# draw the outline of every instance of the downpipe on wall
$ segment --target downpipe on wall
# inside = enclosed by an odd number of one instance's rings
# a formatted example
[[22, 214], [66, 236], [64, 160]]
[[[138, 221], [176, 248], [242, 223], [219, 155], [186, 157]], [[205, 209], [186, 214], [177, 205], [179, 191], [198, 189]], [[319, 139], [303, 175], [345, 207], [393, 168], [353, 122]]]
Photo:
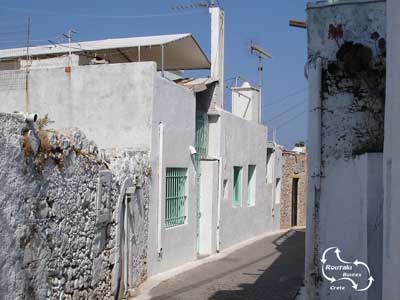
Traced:
[[220, 251], [220, 236], [221, 216], [221, 206], [222, 188], [223, 190], [222, 181], [222, 158], [220, 157], [216, 157], [218, 158], [214, 158], [219, 162], [219, 166], [218, 173], [219, 171], [218, 178], [219, 176], [218, 183], [218, 187], [217, 206], [217, 218], [216, 237], [216, 252], [219, 253]]
[[164, 137], [164, 125], [161, 121], [159, 124], [159, 159], [158, 182], [158, 189], [159, 195], [158, 204], [158, 208], [157, 231], [157, 245], [158, 257], [162, 259], [162, 213], [162, 209], [163, 195], [162, 191], [163, 181], [163, 159]]
[[318, 281], [316, 274], [319, 274], [317, 263], [319, 260], [319, 240], [318, 236], [319, 216], [318, 207], [319, 207], [321, 184], [321, 156], [322, 136], [321, 137], [322, 124], [322, 58], [318, 56], [315, 60], [310, 59], [305, 68], [305, 76], [308, 80], [309, 84], [309, 112], [308, 135], [309, 145], [308, 150], [308, 161], [310, 173], [309, 176], [309, 186], [307, 209], [307, 231], [306, 242], [305, 283], [309, 300], [316, 299], [316, 292]]

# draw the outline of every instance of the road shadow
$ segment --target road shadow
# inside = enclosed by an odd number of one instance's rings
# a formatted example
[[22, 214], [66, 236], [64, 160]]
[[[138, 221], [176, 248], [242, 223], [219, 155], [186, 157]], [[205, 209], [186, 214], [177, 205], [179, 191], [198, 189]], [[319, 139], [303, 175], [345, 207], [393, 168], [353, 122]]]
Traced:
[[295, 298], [296, 294], [303, 282], [305, 247], [305, 232], [302, 230], [292, 230], [272, 241], [280, 255], [267, 269], [260, 269], [258, 274], [241, 273], [244, 275], [253, 276], [259, 276], [257, 280], [252, 284], [240, 284], [236, 290], [219, 290], [207, 299], [212, 300], [291, 300]]

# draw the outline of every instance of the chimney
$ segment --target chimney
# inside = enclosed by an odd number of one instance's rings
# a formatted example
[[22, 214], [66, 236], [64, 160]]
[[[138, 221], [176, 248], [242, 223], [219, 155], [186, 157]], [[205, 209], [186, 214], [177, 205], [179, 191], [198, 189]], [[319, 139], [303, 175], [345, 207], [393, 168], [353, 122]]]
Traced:
[[223, 108], [224, 100], [224, 35], [224, 14], [223, 10], [219, 7], [210, 7], [209, 10], [211, 17], [211, 78], [219, 81], [214, 94], [214, 105], [220, 108]]
[[259, 89], [252, 87], [248, 82], [244, 82], [241, 87], [236, 87], [232, 88], [232, 112], [233, 114], [249, 121], [259, 122], [259, 107], [260, 96]]

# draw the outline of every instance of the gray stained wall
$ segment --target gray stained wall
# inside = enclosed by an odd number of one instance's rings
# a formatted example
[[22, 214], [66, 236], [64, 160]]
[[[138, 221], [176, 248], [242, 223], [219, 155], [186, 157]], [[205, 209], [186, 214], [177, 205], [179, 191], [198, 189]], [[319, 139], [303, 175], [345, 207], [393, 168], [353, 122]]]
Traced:
[[[127, 281], [129, 287], [135, 287], [147, 278], [146, 258], [147, 254], [148, 210], [149, 196], [149, 163], [147, 154], [140, 152], [125, 152], [109, 155], [100, 154], [95, 144], [86, 139], [83, 133], [78, 130], [60, 132], [50, 131], [26, 123], [21, 115], [0, 113], [0, 208], [0, 220], [2, 227], [0, 234], [0, 298], [4, 300], [83, 299], [114, 299], [110, 292], [118, 292], [118, 282], [121, 290], [124, 285], [124, 270], [120, 267], [127, 265], [130, 275]], [[136, 190], [126, 211], [118, 204], [125, 185]], [[123, 227], [119, 216], [126, 214], [134, 224]], [[130, 242], [126, 248], [122, 238], [118, 243], [117, 236], [125, 237], [125, 232]], [[124, 260], [123, 249], [128, 249], [129, 261]]]
[[[194, 167], [188, 147], [195, 144], [195, 127], [196, 103], [193, 91], [167, 80], [157, 73], [157, 64], [152, 62], [99, 65], [73, 66], [70, 73], [65, 72], [65, 68], [55, 67], [30, 70], [25, 90], [25, 71], [4, 71], [0, 72], [0, 111], [8, 112], [29, 110], [42, 115], [47, 114], [55, 122], [50, 125], [56, 129], [72, 127], [78, 127], [102, 149], [131, 149], [148, 152], [150, 164], [153, 171], [151, 175], [152, 187], [150, 192], [152, 201], [149, 205], [150, 216], [148, 269], [150, 276], [196, 259], [195, 242], [196, 229], [195, 182]], [[170, 167], [188, 168], [187, 187], [188, 191], [187, 208], [187, 221], [185, 225], [172, 228], [165, 228], [164, 219], [164, 205], [161, 206], [162, 212], [158, 211], [159, 195], [165, 196], [165, 170]], [[163, 170], [159, 175], [159, 123], [164, 123]], [[161, 237], [162, 245], [158, 244], [158, 220], [161, 214]], [[163, 181], [160, 192], [158, 184], [160, 176]], [[163, 253], [161, 257], [158, 253], [160, 245]], [[13, 82], [19, 85], [14, 87], [8, 84]], [[179, 255], [175, 255], [178, 247]], [[12, 76], [18, 76], [14, 81]]]
[[[306, 254], [306, 272], [305, 281], [309, 299], [380, 299], [380, 284], [374, 284], [368, 292], [360, 293], [350, 287], [342, 292], [332, 291], [330, 282], [322, 277], [320, 260], [324, 251], [329, 247], [338, 246], [349, 261], [357, 259], [366, 261], [375, 268], [376, 281], [380, 281], [379, 262], [374, 261], [381, 250], [380, 243], [370, 242], [381, 238], [382, 224], [381, 204], [383, 199], [381, 173], [382, 152], [383, 150], [386, 64], [386, 1], [360, 1], [317, 2], [308, 4], [307, 10], [308, 38], [308, 66], [310, 103], [308, 147], [308, 169], [309, 173]], [[322, 62], [322, 80], [318, 75], [318, 60]], [[319, 102], [318, 107], [311, 106]], [[359, 285], [365, 287], [368, 282]]]
[[400, 165], [399, 156], [400, 142], [399, 131], [400, 125], [399, 121], [400, 111], [400, 25], [400, 2], [396, 0], [387, 0], [387, 7], [388, 34], [387, 75], [386, 103], [385, 124], [385, 144], [383, 168], [385, 193], [384, 206], [383, 213], [384, 217], [383, 224], [384, 231], [383, 254], [383, 276], [382, 299], [386, 300], [395, 299], [400, 295], [400, 286], [398, 283], [398, 273], [400, 269], [400, 258], [399, 254], [400, 238], [398, 230], [400, 227], [400, 203], [399, 199], [400, 191], [400, 186], [397, 179], [400, 178]]

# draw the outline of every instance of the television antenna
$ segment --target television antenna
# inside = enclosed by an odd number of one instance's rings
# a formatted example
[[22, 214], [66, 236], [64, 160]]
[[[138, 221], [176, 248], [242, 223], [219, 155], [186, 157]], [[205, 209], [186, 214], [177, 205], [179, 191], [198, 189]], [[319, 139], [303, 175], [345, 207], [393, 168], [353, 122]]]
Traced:
[[73, 34], [74, 34], [78, 33], [73, 29], [69, 29], [67, 34], [63, 34], [63, 35], [68, 41], [69, 56], [68, 60], [68, 64], [69, 68], [71, 67], [72, 63], [72, 54], [71, 45]]
[[206, 8], [215, 7], [219, 5], [216, 5], [215, 0], [209, 0], [211, 1], [197, 2], [189, 4], [177, 5], [173, 6], [172, 9], [176, 10], [191, 9], [202, 8]]
[[259, 122], [263, 121], [262, 120], [261, 109], [262, 105], [261, 104], [262, 100], [262, 96], [263, 76], [263, 59], [272, 59], [272, 55], [271, 55], [265, 50], [258, 45], [253, 42], [251, 42], [250, 47], [250, 53], [258, 57], [258, 78], [259, 98]]

